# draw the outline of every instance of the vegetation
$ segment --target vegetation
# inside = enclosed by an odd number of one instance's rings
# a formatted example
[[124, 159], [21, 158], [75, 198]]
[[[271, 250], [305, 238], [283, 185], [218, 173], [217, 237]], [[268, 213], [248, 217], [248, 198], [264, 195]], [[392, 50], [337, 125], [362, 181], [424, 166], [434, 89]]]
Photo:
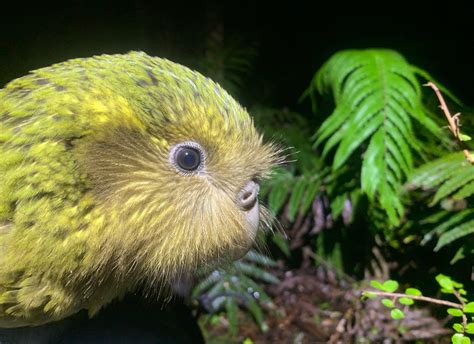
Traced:
[[[276, 219], [275, 230], [265, 238], [271, 254], [280, 264], [252, 251], [245, 261], [237, 262], [227, 270], [213, 272], [194, 289], [194, 296], [212, 315], [224, 311], [231, 337], [238, 338], [238, 306], [248, 310], [263, 332], [269, 329], [264, 320], [265, 315], [285, 317], [277, 312], [268, 293], [271, 284], [285, 283], [282, 273], [304, 265], [322, 266], [335, 273], [339, 279], [349, 281], [352, 290], [362, 290], [369, 280], [376, 291], [365, 290], [364, 297], [386, 296], [381, 301], [395, 321], [403, 319], [408, 308], [417, 300], [427, 301], [437, 305], [449, 305], [448, 315], [461, 320], [445, 326], [453, 326], [452, 343], [468, 343], [473, 332], [472, 303], [474, 292], [469, 274], [474, 253], [474, 214], [472, 207], [474, 188], [474, 168], [469, 146], [472, 123], [459, 114], [451, 115], [443, 95], [449, 100], [449, 107], [471, 112], [449, 90], [438, 83], [424, 70], [411, 64], [396, 51], [379, 49], [337, 51], [317, 72], [299, 102], [310, 100], [312, 113], [298, 113], [287, 108], [279, 109], [256, 101], [250, 110], [259, 126], [269, 138], [284, 146], [287, 163], [274, 169], [273, 177], [262, 186], [261, 195]], [[232, 44], [225, 54], [207, 53], [206, 58], [218, 58], [222, 70], [213, 73], [218, 79], [227, 80], [235, 94], [253, 65], [245, 60], [255, 53]], [[424, 284], [431, 293], [444, 293], [454, 296], [457, 303], [424, 296], [410, 285]], [[407, 329], [397, 327], [401, 339], [407, 338]], [[400, 285], [407, 285], [406, 293], [395, 293]], [[219, 44], [209, 44], [209, 49], [220, 50]], [[216, 66], [208, 59], [204, 66]], [[440, 317], [438, 312], [430, 308], [430, 313]], [[432, 281], [435, 276], [441, 290]], [[420, 275], [420, 268], [429, 273]], [[216, 319], [209, 315], [206, 322]], [[444, 274], [454, 276], [458, 282]], [[441, 103], [443, 112], [437, 108]]]
[[407, 288], [404, 293], [395, 293], [399, 286], [398, 282], [393, 280], [389, 280], [382, 283], [375, 280], [371, 281], [371, 285], [381, 291], [364, 291], [363, 296], [370, 298], [374, 298], [378, 296], [385, 296], [380, 302], [391, 310], [391, 317], [395, 320], [403, 319], [405, 315], [404, 311], [400, 309], [402, 307], [406, 309], [417, 301], [422, 301], [447, 306], [447, 313], [456, 318], [461, 318], [460, 322], [456, 322], [452, 326], [455, 332], [451, 337], [453, 344], [461, 344], [470, 343], [469, 334], [474, 334], [474, 316], [470, 315], [474, 312], [474, 302], [470, 302], [464, 297], [467, 293], [462, 283], [456, 282], [449, 277], [442, 274], [436, 275], [436, 280], [439, 284], [441, 293], [454, 295], [457, 300], [457, 303], [447, 301], [423, 296], [421, 291], [415, 288]]

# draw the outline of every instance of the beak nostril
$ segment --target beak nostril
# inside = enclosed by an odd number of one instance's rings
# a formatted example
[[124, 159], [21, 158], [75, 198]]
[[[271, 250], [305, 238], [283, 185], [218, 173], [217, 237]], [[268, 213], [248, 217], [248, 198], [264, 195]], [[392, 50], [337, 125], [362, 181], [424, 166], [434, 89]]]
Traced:
[[259, 186], [254, 181], [250, 181], [245, 185], [239, 193], [238, 198], [238, 204], [243, 210], [247, 211], [253, 208], [257, 202], [257, 197], [259, 189]]
[[252, 198], [253, 193], [250, 191], [245, 192], [242, 196], [242, 201], [244, 201], [244, 202], [248, 200], [251, 196]]

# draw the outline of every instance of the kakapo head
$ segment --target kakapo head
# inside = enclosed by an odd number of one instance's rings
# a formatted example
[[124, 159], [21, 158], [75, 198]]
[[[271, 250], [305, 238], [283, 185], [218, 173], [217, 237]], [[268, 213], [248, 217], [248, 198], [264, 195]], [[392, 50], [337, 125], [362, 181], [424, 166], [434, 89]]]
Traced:
[[[268, 217], [264, 208], [258, 204], [259, 182], [268, 175], [271, 166], [277, 158], [274, 147], [264, 144], [247, 111], [218, 85], [209, 79], [180, 65], [161, 59], [146, 58], [134, 67], [144, 69], [129, 76], [134, 92], [121, 96], [127, 104], [125, 122], [117, 125], [107, 123], [93, 136], [85, 142], [78, 159], [88, 175], [92, 192], [102, 215], [107, 215], [107, 249], [120, 253], [119, 260], [125, 265], [132, 260], [145, 265], [147, 270], [158, 270], [160, 274], [173, 274], [240, 258], [253, 244], [258, 230]], [[143, 54], [134, 54], [135, 58], [143, 58]]]

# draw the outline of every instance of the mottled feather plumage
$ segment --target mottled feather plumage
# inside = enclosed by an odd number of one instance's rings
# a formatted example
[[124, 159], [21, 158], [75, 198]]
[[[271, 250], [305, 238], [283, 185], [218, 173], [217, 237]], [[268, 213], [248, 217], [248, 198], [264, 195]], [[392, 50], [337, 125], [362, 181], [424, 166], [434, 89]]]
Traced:
[[[11, 82], [0, 93], [0, 327], [35, 325], [64, 318], [84, 308], [93, 314], [110, 301], [142, 283], [160, 289], [200, 268], [240, 257], [255, 240], [235, 202], [235, 196], [247, 181], [265, 176], [276, 157], [274, 148], [264, 144], [246, 111], [215, 83], [192, 70], [164, 59], [150, 57], [143, 53], [133, 52], [125, 55], [105, 55], [92, 58], [72, 60], [35, 71]], [[189, 140], [197, 142], [206, 150], [205, 167], [198, 175], [184, 176], [169, 163], [169, 150], [172, 145]]]

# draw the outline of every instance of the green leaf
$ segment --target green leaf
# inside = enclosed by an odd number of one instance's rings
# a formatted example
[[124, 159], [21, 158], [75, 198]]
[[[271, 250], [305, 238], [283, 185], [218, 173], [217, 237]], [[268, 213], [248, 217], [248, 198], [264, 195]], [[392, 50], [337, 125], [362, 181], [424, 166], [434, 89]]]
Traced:
[[229, 296], [226, 300], [226, 312], [227, 318], [229, 322], [229, 329], [232, 336], [236, 336], [238, 332], [238, 322], [237, 317], [238, 307], [235, 298]]
[[458, 200], [466, 198], [474, 194], [474, 181], [470, 181], [472, 182], [467, 183], [460, 188], [457, 192], [452, 195], [453, 199]]
[[275, 283], [275, 284], [280, 282], [279, 279], [269, 272], [266, 271], [254, 265], [245, 263], [241, 261], [236, 261], [235, 263], [234, 261], [234, 266], [238, 271], [253, 277], [264, 281], [268, 283]]
[[311, 181], [307, 187], [306, 191], [303, 197], [300, 208], [300, 213], [301, 215], [305, 215], [309, 209], [313, 202], [320, 187], [320, 182], [318, 181]]
[[464, 331], [463, 325], [459, 323], [454, 323], [456, 324], [453, 324], [452, 328], [453, 326], [453, 328], [456, 332], [463, 333]]
[[466, 313], [474, 313], [474, 302], [470, 302], [468, 303], [464, 306], [463, 311]]
[[405, 290], [405, 294], [411, 295], [418, 296], [422, 295], [421, 291], [415, 288], [408, 288]]
[[384, 291], [385, 291], [384, 286], [379, 281], [375, 280], [371, 280], [370, 282], [371, 286], [372, 286], [377, 289]]
[[414, 171], [409, 181], [413, 186], [420, 187], [424, 189], [428, 189], [437, 187], [452, 176], [457, 174], [458, 172], [470, 167], [465, 158], [463, 152], [457, 152], [448, 154], [438, 159], [429, 162], [421, 166]]
[[255, 343], [251, 340], [253, 339], [247, 338], [241, 343], [244, 344], [253, 344]]
[[383, 290], [390, 293], [395, 292], [398, 288], [399, 285], [397, 281], [393, 280], [388, 280], [383, 283]]
[[[443, 220], [440, 218], [435, 221], [441, 223], [438, 225], [428, 233], [425, 235], [421, 243], [423, 245], [430, 240], [431, 240], [434, 235], [438, 235], [449, 231], [453, 228], [458, 227], [463, 221], [465, 222], [474, 214], [474, 210], [470, 209], [467, 209], [454, 214], [450, 215], [447, 220]], [[447, 212], [440, 212], [446, 215]]]
[[459, 134], [459, 140], [462, 141], [469, 141], [473, 139], [468, 135], [460, 133]]
[[353, 125], [346, 130], [346, 132], [350, 130], [350, 135], [345, 134], [335, 154], [333, 165], [333, 170], [335, 171], [340, 168], [359, 145], [375, 132], [382, 133], [382, 132], [376, 130], [383, 124], [382, 119], [379, 115], [374, 118], [371, 118], [368, 122], [364, 123], [364, 122], [353, 123]]
[[414, 303], [413, 299], [409, 298], [403, 297], [398, 300], [401, 304], [405, 305], [409, 305], [408, 306], [413, 304]]
[[455, 334], [454, 334], [451, 339], [453, 344], [470, 344], [471, 342], [469, 338], [464, 336], [463, 334], [459, 333]]
[[217, 283], [211, 288], [209, 290], [206, 295], [210, 298], [214, 298], [226, 291], [225, 290], [224, 281], [223, 282], [222, 280]]
[[289, 219], [290, 221], [294, 221], [294, 220], [299, 208], [299, 206], [301, 203], [303, 194], [307, 186], [306, 180], [301, 177], [297, 179], [290, 197], [289, 204], [288, 213]]
[[[474, 166], [467, 162], [462, 152], [457, 153], [449, 154], [439, 159], [433, 161], [419, 168], [414, 174], [410, 182], [420, 187], [426, 188], [432, 188], [437, 190], [431, 205], [435, 204], [450, 197], [454, 200], [462, 199], [474, 195]], [[473, 210], [468, 208], [454, 213], [449, 213], [445, 220], [441, 220], [435, 228], [424, 236], [422, 243], [423, 244], [433, 238], [435, 234], [440, 236], [434, 250], [437, 251], [457, 240], [463, 239], [474, 233], [474, 225]], [[449, 288], [443, 288], [442, 292], [451, 293], [453, 289]], [[462, 251], [458, 251], [458, 253], [453, 261], [462, 257]]]
[[441, 287], [447, 291], [452, 293], [454, 289], [453, 282], [450, 277], [442, 274], [438, 274], [435, 279]]
[[391, 317], [395, 320], [403, 319], [405, 316], [404, 312], [401, 310], [397, 308], [393, 309], [392, 308], [390, 315], [391, 313]]
[[469, 221], [465, 222], [458, 226], [455, 226], [451, 228], [446, 232], [441, 235], [434, 250], [437, 251], [454, 241], [467, 236], [474, 233], [474, 219]]
[[263, 331], [264, 327], [263, 317], [263, 313], [261, 308], [256, 301], [250, 298], [247, 301], [247, 302], [246, 306], [249, 310], [262, 331]]
[[287, 240], [281, 233], [277, 232], [272, 236], [272, 240], [283, 253], [284, 253], [286, 257], [290, 257], [291, 254], [288, 240]]
[[465, 328], [465, 332], [469, 334], [474, 334], [474, 323], [468, 323]]
[[242, 275], [239, 277], [242, 282], [242, 286], [247, 288], [247, 292], [249, 292], [250, 287], [253, 291], [251, 295], [252, 295], [252, 297], [256, 298], [254, 293], [256, 292], [259, 294], [258, 299], [262, 301], [263, 302], [267, 302], [267, 303], [271, 302], [271, 299], [266, 293], [261, 286], [256, 283], [250, 278], [249, 278], [244, 275]]
[[214, 272], [210, 274], [196, 285], [193, 289], [192, 293], [192, 297], [197, 297], [203, 293], [213, 285], [214, 285], [219, 281], [223, 278], [222, 277], [218, 270], [215, 270]]
[[245, 256], [245, 260], [258, 264], [269, 267], [275, 267], [278, 265], [276, 261], [272, 260], [271, 258], [256, 251], [252, 249]]
[[274, 214], [278, 214], [279, 211], [284, 204], [287, 198], [289, 192], [290, 186], [288, 182], [283, 180], [278, 180], [278, 182], [274, 184], [270, 191], [268, 203], [269, 208]]
[[390, 299], [385, 298], [381, 300], [381, 303], [385, 306], [389, 308], [391, 308], [395, 307], [393, 301]]
[[453, 176], [445, 180], [443, 184], [440, 185], [437, 191], [433, 200], [430, 205], [433, 205], [437, 203], [442, 199], [445, 198], [469, 182], [474, 179], [474, 167], [472, 168], [466, 168], [458, 170]]
[[345, 202], [347, 198], [348, 197], [346, 193], [341, 193], [343, 194], [338, 195], [332, 199], [330, 206], [333, 219], [337, 219], [341, 214], [344, 208]]
[[464, 315], [463, 311], [457, 308], [448, 308], [447, 311], [447, 313], [453, 316], [459, 317]]

